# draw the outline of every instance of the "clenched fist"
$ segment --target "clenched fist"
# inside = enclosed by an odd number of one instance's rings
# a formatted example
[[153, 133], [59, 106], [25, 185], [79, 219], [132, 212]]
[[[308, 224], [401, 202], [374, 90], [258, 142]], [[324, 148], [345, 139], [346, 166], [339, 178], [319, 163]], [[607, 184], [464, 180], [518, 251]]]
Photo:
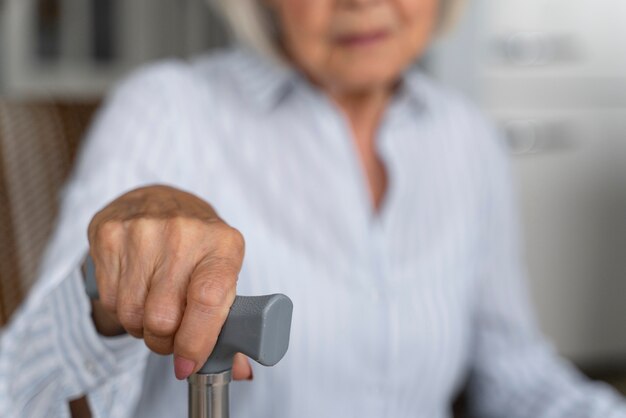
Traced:
[[[174, 354], [176, 378], [183, 379], [197, 371], [210, 355], [236, 294], [236, 285], [244, 254], [244, 240], [239, 232], [222, 221], [210, 205], [194, 195], [170, 187], [151, 186], [134, 190], [118, 198], [95, 215], [89, 226], [90, 253], [94, 261], [100, 301], [93, 301], [94, 320], [99, 331], [106, 335], [118, 334], [125, 331], [138, 338], [142, 338], [151, 350], [160, 354]], [[246, 358], [239, 354], [235, 360], [233, 374], [236, 379], [251, 378], [251, 368]]]

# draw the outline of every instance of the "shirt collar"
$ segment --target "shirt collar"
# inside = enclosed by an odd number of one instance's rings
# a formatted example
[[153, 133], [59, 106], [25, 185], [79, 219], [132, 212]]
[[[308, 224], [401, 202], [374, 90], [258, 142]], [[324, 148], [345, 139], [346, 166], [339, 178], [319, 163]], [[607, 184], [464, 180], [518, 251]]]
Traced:
[[245, 46], [238, 46], [236, 53], [236, 58], [238, 62], [237, 69], [239, 81], [246, 95], [260, 107], [265, 110], [271, 110], [291, 91], [296, 83], [297, 73], [293, 68], [275, 58], [267, 57]]
[[[237, 49], [236, 58], [239, 62], [237, 69], [240, 77], [239, 81], [248, 97], [264, 110], [272, 110], [291, 92], [298, 83], [309, 83], [306, 79], [294, 68], [276, 58], [267, 57], [245, 46], [240, 45]], [[413, 65], [402, 73], [399, 87], [394, 97], [394, 101], [407, 102], [412, 110], [421, 110], [425, 109], [427, 92], [426, 83], [426, 77], [418, 67]]]
[[427, 99], [428, 95], [427, 86], [427, 77], [417, 65], [411, 65], [408, 69], [404, 71], [400, 78], [400, 84], [395, 96], [394, 99], [398, 101], [404, 101], [409, 105], [408, 108], [413, 111], [424, 111], [427, 107]]

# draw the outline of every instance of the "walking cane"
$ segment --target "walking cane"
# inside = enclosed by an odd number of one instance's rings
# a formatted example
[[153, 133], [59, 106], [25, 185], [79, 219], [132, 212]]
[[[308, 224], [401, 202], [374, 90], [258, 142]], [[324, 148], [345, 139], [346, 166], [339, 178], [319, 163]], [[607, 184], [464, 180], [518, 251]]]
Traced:
[[[229, 418], [229, 387], [234, 354], [240, 352], [263, 365], [271, 367], [281, 360], [288, 349], [293, 302], [286, 296], [279, 294], [251, 297], [237, 296], [222, 328], [213, 352], [200, 370], [188, 378], [188, 418]], [[93, 261], [89, 255], [86, 261], [86, 291], [90, 298], [98, 300], [98, 294]]]

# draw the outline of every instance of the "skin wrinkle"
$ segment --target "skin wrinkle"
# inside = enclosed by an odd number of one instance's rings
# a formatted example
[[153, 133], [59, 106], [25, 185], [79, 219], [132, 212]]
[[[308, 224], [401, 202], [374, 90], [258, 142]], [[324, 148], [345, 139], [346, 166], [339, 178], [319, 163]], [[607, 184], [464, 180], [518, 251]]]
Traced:
[[123, 220], [125, 226], [133, 220], [142, 219], [170, 219], [178, 217], [215, 222], [216, 213], [207, 203], [192, 202], [183, 206], [174, 195], [173, 196], [168, 187], [160, 186], [154, 186], [154, 188], [150, 188], [151, 192], [160, 191], [164, 192], [156, 199], [152, 198], [151, 193], [147, 192], [147, 188], [133, 190], [122, 196], [117, 205], [113, 206], [105, 213], [100, 212], [95, 215], [94, 219], [98, 224]]

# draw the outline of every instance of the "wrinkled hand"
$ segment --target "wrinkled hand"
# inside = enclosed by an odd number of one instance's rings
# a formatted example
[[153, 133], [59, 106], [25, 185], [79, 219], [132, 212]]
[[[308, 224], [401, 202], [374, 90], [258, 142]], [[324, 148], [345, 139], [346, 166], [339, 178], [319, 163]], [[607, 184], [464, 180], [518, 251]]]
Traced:
[[[90, 252], [94, 262], [100, 301], [93, 301], [94, 321], [100, 333], [111, 335], [125, 331], [138, 338], [142, 338], [151, 350], [160, 354], [174, 354], [175, 372], [177, 378], [184, 379], [202, 366], [210, 354], [236, 295], [236, 285], [244, 254], [244, 240], [239, 232], [222, 221], [210, 205], [194, 195], [167, 186], [151, 186], [134, 190], [118, 198], [94, 216], [89, 226]], [[234, 379], [252, 379], [252, 372], [246, 357], [238, 353], [234, 363], [233, 374]]]

